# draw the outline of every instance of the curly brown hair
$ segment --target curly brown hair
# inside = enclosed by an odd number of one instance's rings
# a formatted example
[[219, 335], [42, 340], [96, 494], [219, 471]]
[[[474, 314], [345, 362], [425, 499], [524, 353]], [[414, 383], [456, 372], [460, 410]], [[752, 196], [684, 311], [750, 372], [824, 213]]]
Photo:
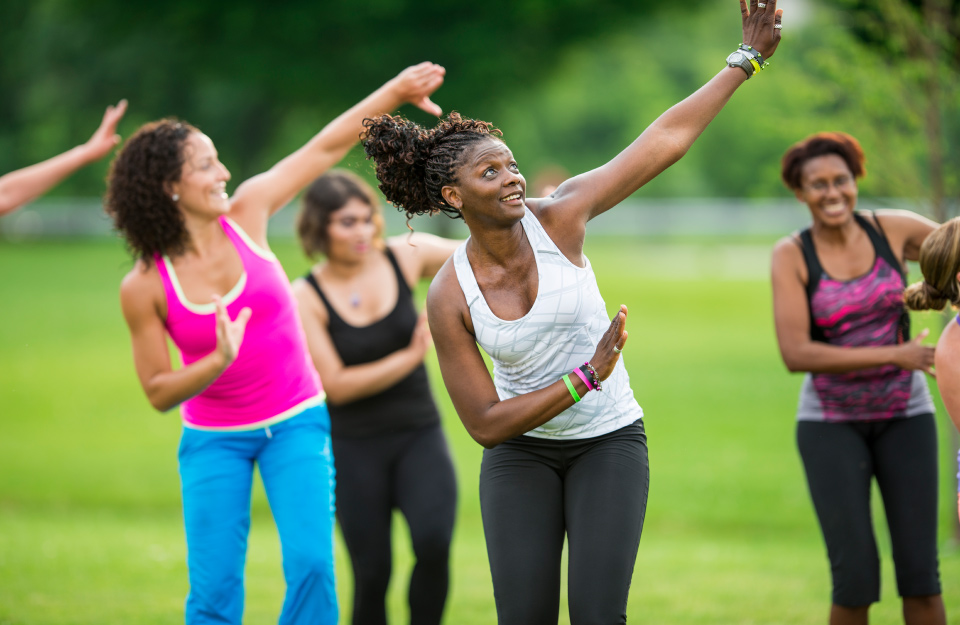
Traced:
[[352, 199], [357, 199], [371, 207], [373, 214], [373, 221], [376, 228], [374, 247], [380, 249], [384, 246], [382, 236], [384, 225], [379, 202], [375, 191], [358, 176], [348, 171], [334, 169], [319, 177], [308, 187], [303, 197], [301, 209], [296, 221], [297, 233], [306, 257], [313, 259], [322, 254], [328, 256], [329, 246], [329, 227], [332, 214], [342, 208]]
[[800, 190], [802, 186], [802, 168], [805, 163], [814, 158], [830, 154], [835, 154], [844, 160], [853, 176], [858, 179], [866, 175], [864, 152], [856, 139], [848, 134], [840, 132], [822, 132], [813, 135], [791, 146], [784, 155], [782, 159], [781, 177], [787, 187], [794, 191]]
[[490, 139], [501, 141], [502, 132], [487, 122], [462, 117], [456, 112], [452, 112], [433, 129], [426, 129], [400, 116], [383, 115], [379, 117], [365, 119], [363, 123], [366, 128], [361, 137], [367, 158], [374, 160], [380, 188], [387, 200], [405, 212], [408, 219], [416, 215], [433, 215], [441, 212], [452, 218], [462, 218], [462, 213], [445, 202], [441, 194], [442, 187], [457, 183], [456, 171], [468, 146]]
[[149, 265], [156, 254], [176, 255], [185, 251], [189, 238], [183, 216], [170, 196], [166, 186], [180, 180], [184, 159], [183, 150], [185, 142], [191, 133], [201, 131], [189, 124], [170, 117], [146, 124], [127, 140], [110, 165], [105, 200], [105, 210], [113, 219], [115, 228], [124, 238], [131, 255]]

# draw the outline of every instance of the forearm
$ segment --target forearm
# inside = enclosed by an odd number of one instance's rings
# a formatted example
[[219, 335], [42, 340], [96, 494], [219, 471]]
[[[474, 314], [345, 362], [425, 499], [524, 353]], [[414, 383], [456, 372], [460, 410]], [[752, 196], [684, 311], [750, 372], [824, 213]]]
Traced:
[[328, 401], [332, 404], [344, 404], [375, 395], [392, 387], [405, 378], [423, 362], [423, 358], [406, 347], [376, 361], [360, 365], [346, 366], [321, 377]]
[[725, 67], [709, 81], [695, 92], [663, 113], [650, 127], [646, 132], [656, 133], [672, 144], [678, 152], [677, 160], [685, 153], [725, 106], [739, 86], [747, 80], [746, 74], [739, 68]]
[[12, 172], [0, 177], [0, 215], [8, 213], [40, 196], [75, 171], [91, 162], [88, 150], [83, 144], [43, 162]]
[[[491, 448], [505, 441], [528, 432], [552, 419], [573, 405], [575, 401], [562, 379], [542, 389], [504, 400], [497, 401], [481, 410], [463, 410], [453, 402], [471, 437], [486, 448]], [[585, 383], [576, 374], [568, 376], [578, 395], [582, 398], [588, 391]]]
[[791, 372], [831, 373], [840, 373], [894, 364], [898, 346], [854, 347], [842, 347], [815, 341], [811, 341], [801, 346], [782, 350], [783, 361]]
[[149, 401], [153, 407], [160, 411], [165, 412], [200, 393], [216, 380], [228, 366], [222, 354], [216, 350], [210, 354], [178, 370], [155, 374], [143, 383], [143, 387]]

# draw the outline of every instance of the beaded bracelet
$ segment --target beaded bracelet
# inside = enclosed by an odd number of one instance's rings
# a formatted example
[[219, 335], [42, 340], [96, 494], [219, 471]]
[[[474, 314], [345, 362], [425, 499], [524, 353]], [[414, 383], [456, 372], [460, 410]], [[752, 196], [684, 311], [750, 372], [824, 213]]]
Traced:
[[565, 374], [562, 378], [570, 393], [574, 399], [575, 403], [581, 402], [581, 397], [577, 393], [572, 383], [569, 378], [569, 374]]
[[596, 370], [589, 362], [585, 362], [580, 368], [585, 374], [589, 374], [593, 382], [593, 386], [595, 390], [602, 391], [602, 385], [598, 374]]

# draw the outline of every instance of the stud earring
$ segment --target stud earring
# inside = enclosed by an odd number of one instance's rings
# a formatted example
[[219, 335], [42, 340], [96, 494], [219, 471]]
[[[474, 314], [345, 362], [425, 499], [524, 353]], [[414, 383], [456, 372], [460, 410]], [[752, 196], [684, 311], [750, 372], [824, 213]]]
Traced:
[[178, 194], [173, 194], [171, 197], [172, 201], [174, 202], [178, 202], [180, 197]]

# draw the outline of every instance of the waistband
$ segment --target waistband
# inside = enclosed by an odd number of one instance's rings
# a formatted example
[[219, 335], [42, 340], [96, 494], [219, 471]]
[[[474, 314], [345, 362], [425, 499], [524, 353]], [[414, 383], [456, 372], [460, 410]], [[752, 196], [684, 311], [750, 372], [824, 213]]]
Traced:
[[321, 406], [325, 403], [326, 395], [323, 390], [317, 395], [305, 400], [277, 415], [250, 423], [231, 426], [223, 426], [219, 427], [203, 426], [190, 423], [185, 420], [182, 421], [183, 426], [190, 429], [205, 431], [228, 432], [257, 430], [284, 421], [293, 417], [310, 408]]

